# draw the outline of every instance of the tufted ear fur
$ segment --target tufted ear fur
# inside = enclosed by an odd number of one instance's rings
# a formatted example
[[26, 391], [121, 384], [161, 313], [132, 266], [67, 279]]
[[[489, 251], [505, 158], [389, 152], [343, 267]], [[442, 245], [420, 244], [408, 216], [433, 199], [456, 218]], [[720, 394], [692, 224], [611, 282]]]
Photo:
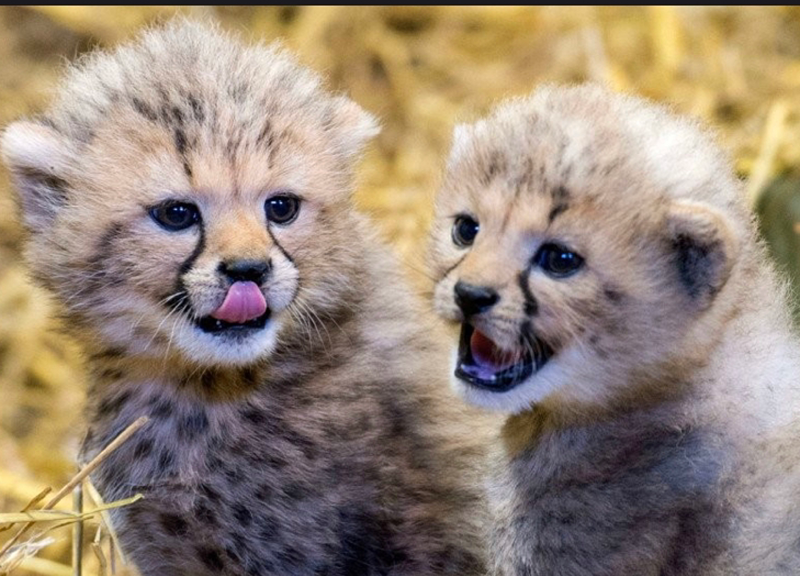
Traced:
[[340, 96], [333, 99], [335, 126], [338, 131], [338, 142], [341, 150], [345, 157], [350, 158], [360, 153], [367, 142], [380, 132], [380, 127], [376, 119], [348, 97]]
[[464, 124], [458, 124], [454, 127], [448, 162], [448, 164], [453, 164], [457, 162], [459, 158], [465, 154], [472, 136], [469, 125]]
[[707, 308], [727, 281], [738, 253], [738, 244], [735, 237], [722, 215], [703, 204], [686, 201], [677, 201], [672, 203], [667, 214], [667, 225], [677, 273], [681, 284], [692, 301], [701, 309]]
[[19, 121], [10, 125], [3, 131], [0, 143], [3, 159], [11, 174], [19, 194], [22, 210], [23, 221], [30, 230], [36, 232], [51, 224], [59, 208], [66, 202], [67, 188], [66, 180], [71, 160], [71, 148], [67, 141], [52, 128], [35, 122]]

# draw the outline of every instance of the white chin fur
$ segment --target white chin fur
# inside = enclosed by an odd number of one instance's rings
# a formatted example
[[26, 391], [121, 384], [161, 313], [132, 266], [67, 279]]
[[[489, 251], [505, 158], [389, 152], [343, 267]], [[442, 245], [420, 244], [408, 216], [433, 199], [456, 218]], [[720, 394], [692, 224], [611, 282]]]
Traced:
[[227, 336], [223, 334], [212, 334], [204, 332], [192, 324], [184, 324], [175, 334], [174, 343], [190, 360], [200, 364], [234, 366], [247, 364], [270, 355], [275, 347], [281, 321], [273, 316], [262, 330], [254, 331], [244, 337]]
[[453, 360], [451, 364], [451, 385], [457, 394], [467, 402], [478, 407], [500, 412], [515, 414], [523, 412], [542, 401], [558, 387], [558, 382], [563, 380], [563, 374], [552, 358], [543, 368], [515, 387], [505, 392], [493, 392], [476, 387], [457, 378], [454, 373], [455, 368], [458, 357], [458, 348], [456, 347], [453, 354]]

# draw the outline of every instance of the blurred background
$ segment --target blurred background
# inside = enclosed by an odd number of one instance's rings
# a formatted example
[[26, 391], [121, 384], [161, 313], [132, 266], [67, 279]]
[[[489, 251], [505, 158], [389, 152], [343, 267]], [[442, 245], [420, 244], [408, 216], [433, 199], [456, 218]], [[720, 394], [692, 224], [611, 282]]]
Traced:
[[[357, 201], [371, 215], [407, 265], [409, 275], [420, 281], [425, 237], [432, 200], [455, 121], [473, 121], [500, 98], [528, 93], [539, 83], [594, 81], [664, 102], [715, 127], [721, 144], [730, 152], [752, 203], [763, 214], [762, 227], [781, 266], [791, 275], [800, 273], [800, 7], [649, 7], [645, 8], [539, 7], [247, 7], [118, 7], [0, 7], [0, 126], [43, 108], [66, 64], [89, 49], [112, 46], [134, 35], [137, 30], [178, 13], [217, 20], [249, 41], [281, 38], [305, 64], [327, 76], [330, 87], [348, 94], [382, 120], [383, 132], [370, 147], [362, 165]], [[20, 511], [44, 486], [59, 487], [75, 473], [74, 459], [83, 425], [84, 373], [77, 348], [57, 332], [46, 296], [28, 283], [20, 257], [23, 234], [18, 224], [7, 176], [0, 167], [0, 512]], [[51, 533], [55, 540], [13, 573], [71, 575], [68, 529]], [[85, 575], [110, 573], [110, 568], [88, 553]]]

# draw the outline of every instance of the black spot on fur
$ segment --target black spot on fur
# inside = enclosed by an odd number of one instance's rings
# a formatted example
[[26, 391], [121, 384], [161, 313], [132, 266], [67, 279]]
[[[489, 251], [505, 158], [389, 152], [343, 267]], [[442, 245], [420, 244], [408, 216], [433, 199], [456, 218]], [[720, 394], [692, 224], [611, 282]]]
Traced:
[[119, 359], [125, 356], [126, 352], [123, 348], [111, 347], [103, 350], [91, 356], [90, 359], [94, 361], [112, 360]]
[[500, 173], [504, 166], [503, 156], [498, 152], [493, 152], [490, 157], [489, 161], [485, 168], [482, 178], [482, 184], [487, 185]]
[[131, 101], [131, 104], [134, 110], [140, 115], [146, 119], [151, 122], [157, 122], [158, 116], [156, 112], [144, 102], [134, 96]]
[[148, 457], [152, 452], [154, 443], [153, 439], [149, 438], [145, 438], [138, 441], [135, 446], [133, 452], [133, 459], [138, 460]]
[[246, 82], [242, 81], [230, 87], [228, 91], [229, 96], [236, 102], [243, 102], [248, 94], [248, 85]]
[[201, 102], [193, 95], [189, 93], [188, 98], [187, 96], [193, 114], [194, 120], [202, 124], [205, 120], [205, 113]]
[[553, 205], [548, 216], [548, 223], [552, 224], [555, 218], [567, 210], [568, 206], [567, 202], [562, 202]]
[[99, 404], [97, 410], [98, 417], [106, 417], [115, 415], [120, 411], [121, 407], [129, 401], [131, 397], [131, 392], [126, 390], [119, 394], [114, 396], [104, 398]]
[[173, 468], [175, 461], [175, 457], [171, 450], [167, 448], [163, 448], [159, 454], [158, 463], [158, 467], [160, 471], [169, 472]]
[[337, 530], [340, 548], [337, 552], [337, 573], [357, 576], [375, 573], [384, 574], [393, 566], [405, 564], [409, 556], [402, 548], [391, 546], [392, 536], [388, 526], [378, 520], [377, 516], [363, 509], [350, 505], [339, 510], [339, 525]]
[[554, 205], [562, 204], [566, 204], [569, 202], [571, 195], [565, 186], [561, 185], [554, 188], [551, 193], [552, 199]]
[[288, 568], [293, 568], [301, 566], [303, 564], [305, 556], [300, 550], [291, 544], [287, 544], [283, 549], [276, 552], [275, 556], [278, 561]]
[[224, 462], [218, 455], [212, 454], [206, 458], [206, 466], [210, 472], [218, 472], [224, 468]]
[[278, 454], [273, 453], [271, 454], [267, 454], [263, 456], [263, 462], [270, 468], [278, 470], [284, 468], [288, 465], [288, 461], [282, 456]]
[[528, 317], [538, 314], [538, 303], [530, 290], [528, 283], [529, 270], [523, 270], [518, 276], [518, 283], [522, 292], [524, 301], [524, 312]]
[[267, 502], [271, 500], [274, 494], [274, 490], [272, 486], [268, 484], [261, 484], [258, 488], [254, 496], [259, 500], [263, 502]]
[[618, 303], [624, 299], [624, 293], [620, 292], [618, 288], [610, 286], [605, 286], [603, 290], [604, 297], [608, 300], [613, 303]]
[[277, 540], [281, 531], [280, 524], [277, 519], [271, 516], [264, 516], [257, 519], [258, 528], [258, 535], [260, 539], [271, 542]]
[[187, 147], [187, 140], [185, 132], [180, 128], [176, 128], [174, 131], [174, 138], [175, 146], [180, 155], [184, 155], [186, 151]]
[[300, 450], [309, 461], [315, 459], [317, 455], [317, 447], [315, 442], [295, 430], [288, 428], [283, 428], [280, 433], [282, 438]]
[[253, 387], [257, 386], [260, 382], [260, 373], [256, 368], [252, 367], [245, 367], [241, 372], [241, 378], [244, 383], [247, 387]]
[[267, 414], [261, 409], [254, 407], [249, 407], [239, 411], [240, 416], [248, 423], [257, 426], [267, 425]]
[[208, 568], [216, 572], [220, 572], [224, 569], [224, 564], [218, 551], [208, 547], [199, 547], [197, 551], [198, 556], [203, 564]]
[[274, 139], [274, 134], [270, 120], [266, 120], [256, 139], [256, 143], [259, 147], [263, 147], [269, 150], [273, 149]]
[[209, 422], [206, 413], [201, 409], [197, 409], [186, 415], [181, 419], [178, 434], [181, 439], [190, 440], [194, 439], [206, 432], [209, 426]]
[[202, 523], [212, 526], [218, 526], [218, 520], [216, 513], [207, 500], [199, 500], [195, 505], [193, 511], [196, 518]]
[[174, 405], [170, 400], [163, 398], [157, 398], [152, 403], [152, 408], [150, 414], [151, 417], [159, 419], [165, 419], [170, 417], [175, 409]]
[[198, 487], [198, 491], [205, 498], [212, 502], [217, 502], [221, 500], [221, 496], [219, 492], [207, 483], [201, 483]]
[[298, 482], [291, 482], [282, 488], [283, 492], [288, 499], [295, 501], [304, 500], [310, 495], [310, 490], [305, 486]]
[[118, 285], [124, 282], [124, 276], [120, 275], [116, 276], [112, 274], [113, 267], [111, 265], [116, 243], [123, 237], [127, 230], [126, 226], [123, 222], [113, 221], [106, 228], [98, 241], [92, 254], [86, 261], [86, 266], [92, 273], [86, 283], [94, 289], [111, 285]]
[[162, 512], [160, 515], [160, 524], [168, 535], [175, 536], [183, 536], [187, 535], [189, 526], [185, 519], [176, 514], [168, 512]]
[[381, 399], [381, 407], [386, 424], [385, 429], [386, 435], [391, 438], [402, 438], [409, 435], [411, 428], [408, 420], [408, 416], [394, 400], [390, 399]]
[[217, 376], [216, 371], [208, 370], [203, 372], [200, 378], [200, 382], [201, 386], [204, 390], [210, 391], [214, 389], [217, 380]]
[[232, 463], [229, 463], [223, 467], [223, 473], [226, 478], [231, 486], [236, 486], [240, 484], [245, 479], [245, 475], [240, 467]]
[[179, 128], [175, 128], [174, 135], [175, 145], [181, 157], [184, 172], [190, 180], [193, 176], [193, 171], [186, 155], [187, 141], [186, 136], [183, 130]]
[[172, 106], [171, 111], [171, 115], [175, 122], [179, 126], [184, 126], [184, 116], [182, 111], [176, 106]]
[[253, 519], [252, 514], [249, 509], [242, 504], [238, 503], [234, 505], [234, 517], [236, 520], [242, 527], [247, 528], [251, 523]]
[[[120, 497], [119, 489], [125, 482], [125, 468], [115, 459], [109, 458], [99, 467], [98, 472], [99, 487], [112, 491], [113, 497]], [[115, 433], [112, 438], [117, 435]], [[107, 441], [102, 443], [107, 444]]]
[[240, 554], [236, 548], [232, 545], [226, 545], [224, 549], [225, 555], [231, 560], [237, 564], [241, 564], [243, 560], [242, 556]]
[[99, 370], [98, 375], [100, 379], [108, 381], [116, 381], [122, 379], [126, 373], [122, 370], [117, 368], [105, 367]]

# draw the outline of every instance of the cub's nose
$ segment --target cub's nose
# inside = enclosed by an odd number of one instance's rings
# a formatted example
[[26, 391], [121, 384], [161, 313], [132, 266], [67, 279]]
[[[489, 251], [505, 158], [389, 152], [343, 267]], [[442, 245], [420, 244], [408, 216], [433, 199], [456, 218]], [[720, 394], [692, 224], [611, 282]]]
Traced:
[[466, 317], [469, 317], [484, 312], [493, 306], [500, 298], [498, 294], [494, 289], [483, 286], [477, 286], [458, 281], [454, 287], [455, 301]]
[[234, 261], [226, 261], [219, 264], [219, 271], [233, 281], [251, 281], [259, 284], [264, 281], [271, 268], [271, 261], [249, 260], [236, 260]]

